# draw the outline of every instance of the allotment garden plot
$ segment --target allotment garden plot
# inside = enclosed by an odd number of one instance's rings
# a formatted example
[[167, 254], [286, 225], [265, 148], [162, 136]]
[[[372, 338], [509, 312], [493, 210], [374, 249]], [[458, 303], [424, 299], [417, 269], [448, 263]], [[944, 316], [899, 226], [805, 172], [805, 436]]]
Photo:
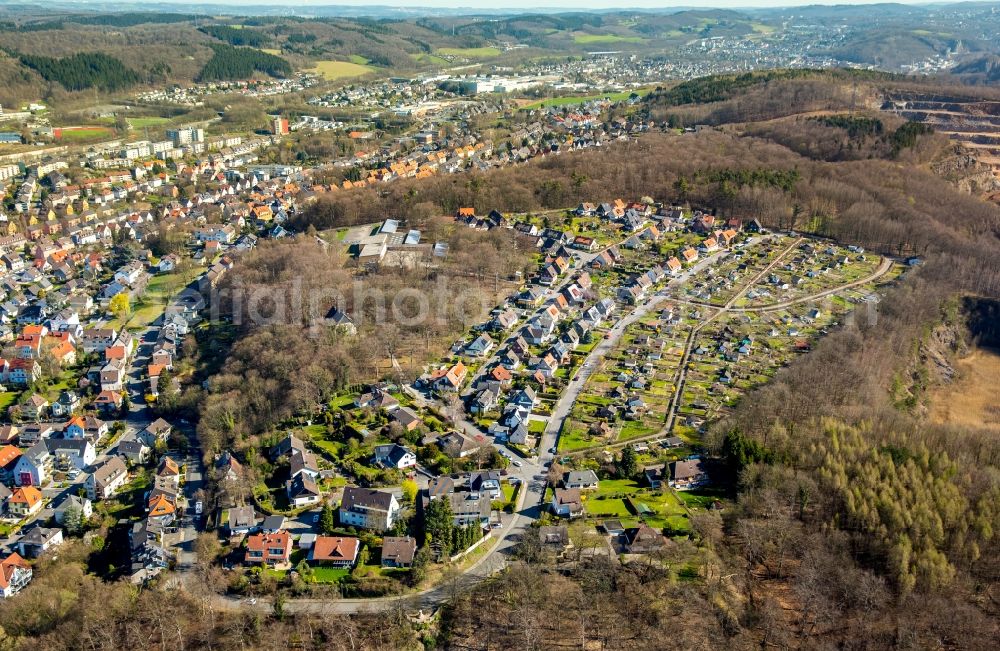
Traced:
[[592, 363], [599, 364], [575, 402], [560, 439], [560, 449], [566, 451], [653, 435], [663, 428], [675, 386], [675, 377], [683, 352], [688, 332], [696, 321], [675, 311], [673, 306], [664, 304], [627, 328], [614, 350], [603, 358]]
[[[768, 381], [780, 367], [788, 363], [793, 356], [805, 352], [832, 327], [839, 325], [847, 313], [857, 305], [872, 299], [878, 286], [894, 278], [901, 268], [897, 265], [876, 280], [841, 289], [814, 302], [805, 300], [757, 308], [734, 308], [705, 323], [693, 341], [673, 435], [693, 436], [702, 425], [723, 415], [747, 391]], [[881, 265], [881, 261], [860, 260], [835, 276], [826, 276], [813, 287], [812, 294], [824, 292], [857, 279], [870, 277]]]

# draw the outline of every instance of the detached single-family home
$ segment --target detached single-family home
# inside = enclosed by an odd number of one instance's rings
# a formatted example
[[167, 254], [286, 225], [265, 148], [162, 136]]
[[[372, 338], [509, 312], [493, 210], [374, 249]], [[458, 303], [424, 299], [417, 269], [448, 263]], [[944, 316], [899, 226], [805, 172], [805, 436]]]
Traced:
[[400, 510], [400, 506], [395, 496], [391, 493], [365, 488], [349, 486], [345, 488], [339, 512], [340, 522], [345, 525], [371, 529], [378, 531], [385, 531], [391, 528], [395, 522]]
[[566, 489], [577, 489], [590, 490], [597, 489], [599, 485], [599, 481], [597, 476], [593, 470], [584, 470], [582, 471], [571, 471], [566, 474], [564, 478], [564, 484]]
[[303, 506], [319, 502], [321, 497], [321, 492], [314, 478], [305, 473], [301, 473], [286, 482], [286, 492], [290, 504], [297, 508]]
[[348, 537], [317, 536], [309, 551], [308, 559], [310, 563], [320, 564], [333, 567], [348, 568], [353, 567], [356, 561], [360, 547], [359, 538]]
[[257, 519], [255, 511], [252, 506], [243, 506], [239, 507], [234, 507], [229, 509], [226, 525], [230, 535], [235, 536], [248, 534], [256, 528], [257, 524]]
[[552, 512], [556, 515], [567, 517], [577, 517], [583, 514], [583, 508], [580, 490], [576, 488], [572, 489], [555, 489], [551, 504]]
[[377, 445], [374, 451], [374, 464], [386, 468], [392, 468], [401, 469], [411, 467], [417, 465], [417, 456], [408, 448], [399, 444]]
[[48, 528], [39, 526], [35, 526], [23, 534], [22, 538], [18, 542], [18, 550], [21, 556], [27, 558], [37, 558], [51, 548], [62, 544], [63, 540], [63, 531], [59, 528]]
[[22, 486], [15, 489], [7, 501], [7, 509], [10, 514], [22, 518], [33, 515], [42, 509], [43, 505], [42, 492], [33, 486]]
[[412, 431], [422, 424], [422, 420], [420, 416], [407, 407], [400, 407], [392, 412], [391, 419], [399, 424], [407, 431]]
[[273, 533], [261, 533], [252, 535], [247, 538], [247, 547], [244, 562], [250, 564], [257, 564], [276, 565], [289, 563], [292, 547], [292, 540], [290, 535], [287, 531], [281, 530]]
[[708, 477], [701, 459], [688, 459], [670, 463], [670, 486], [679, 489], [683, 489], [699, 485], [705, 482]]
[[478, 357], [485, 357], [495, 347], [495, 343], [489, 335], [484, 333], [480, 335], [466, 347], [466, 353], [471, 356]]
[[57, 524], [61, 525], [65, 525], [67, 518], [67, 513], [77, 512], [82, 520], [86, 520], [90, 518], [93, 513], [93, 508], [92, 503], [89, 499], [75, 495], [69, 494], [54, 510], [54, 519]]
[[381, 567], [390, 567], [403, 568], [412, 566], [416, 551], [416, 542], [415, 538], [408, 536], [403, 537], [385, 536], [383, 542], [381, 556]]

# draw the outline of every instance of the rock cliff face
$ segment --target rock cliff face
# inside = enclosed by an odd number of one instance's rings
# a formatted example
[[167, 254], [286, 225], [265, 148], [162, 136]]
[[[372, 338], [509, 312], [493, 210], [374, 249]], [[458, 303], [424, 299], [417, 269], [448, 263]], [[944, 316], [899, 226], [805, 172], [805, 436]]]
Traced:
[[989, 197], [1000, 192], [1000, 179], [996, 175], [991, 166], [982, 162], [973, 154], [960, 145], [956, 145], [950, 155], [934, 163], [931, 168], [935, 173], [947, 179], [963, 192], [984, 197]]
[[912, 381], [910, 392], [920, 391], [932, 384], [948, 384], [955, 379], [955, 361], [970, 354], [973, 347], [980, 346], [995, 348], [1000, 344], [1000, 301], [970, 297], [962, 300], [958, 318], [950, 318], [935, 327], [920, 343], [916, 358], [908, 374]]
[[954, 379], [955, 371], [953, 360], [966, 354], [967, 346], [959, 326], [942, 324], [936, 327], [931, 333], [921, 344], [919, 354], [919, 363], [927, 370], [931, 383], [949, 383]]

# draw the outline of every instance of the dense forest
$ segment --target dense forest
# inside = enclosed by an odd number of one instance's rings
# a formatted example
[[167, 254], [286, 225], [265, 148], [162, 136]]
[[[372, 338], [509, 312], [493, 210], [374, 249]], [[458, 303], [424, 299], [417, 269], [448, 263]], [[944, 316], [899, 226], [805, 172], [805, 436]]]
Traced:
[[272, 40], [267, 35], [257, 30], [244, 28], [240, 29], [225, 25], [209, 25], [198, 28], [201, 32], [234, 46], [239, 46], [264, 47]]
[[23, 54], [18, 55], [20, 62], [34, 70], [46, 80], [58, 83], [68, 90], [76, 91], [94, 88], [109, 92], [121, 90], [139, 83], [142, 79], [139, 73], [127, 67], [120, 60], [99, 52], [75, 54], [64, 58], [56, 58]]
[[253, 77], [255, 73], [262, 73], [275, 77], [289, 77], [292, 73], [292, 68], [288, 61], [282, 58], [254, 48], [225, 45], [212, 45], [213, 55], [198, 75], [198, 81], [234, 80], [247, 79]]

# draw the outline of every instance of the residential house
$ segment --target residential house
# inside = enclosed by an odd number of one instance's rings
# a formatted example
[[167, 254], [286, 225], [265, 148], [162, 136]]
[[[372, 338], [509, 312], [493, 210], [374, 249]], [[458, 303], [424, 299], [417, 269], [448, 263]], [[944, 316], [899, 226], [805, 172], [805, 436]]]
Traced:
[[317, 536], [309, 551], [308, 562], [334, 567], [347, 568], [353, 567], [357, 559], [360, 547], [360, 539], [353, 537]]
[[665, 476], [665, 466], [652, 466], [643, 469], [643, 476], [647, 484], [654, 489], [659, 489], [662, 487]]
[[89, 499], [75, 495], [69, 494], [53, 511], [55, 522], [60, 525], [65, 526], [67, 518], [67, 514], [74, 511], [78, 514], [82, 521], [88, 520], [93, 514], [93, 508], [92, 503]]
[[26, 419], [37, 421], [44, 417], [49, 410], [50, 404], [48, 400], [37, 394], [33, 394], [21, 405], [22, 413]]
[[417, 456], [408, 448], [399, 444], [377, 445], [374, 451], [374, 464], [384, 468], [393, 468], [400, 469], [412, 467], [417, 465]]
[[407, 536], [403, 537], [387, 536], [383, 538], [381, 556], [381, 567], [402, 568], [410, 567], [413, 563], [416, 552], [416, 541], [413, 537]]
[[394, 494], [372, 489], [350, 486], [345, 488], [339, 511], [340, 522], [345, 525], [371, 529], [378, 531], [384, 531], [390, 529], [395, 522], [401, 508]]
[[599, 485], [599, 481], [597, 476], [593, 470], [585, 470], [581, 471], [569, 471], [564, 477], [564, 486], [568, 489], [573, 489], [592, 490], [597, 489]]
[[123, 359], [112, 359], [105, 364], [101, 369], [100, 374], [101, 391], [122, 391], [124, 388], [124, 382], [127, 365]]
[[42, 486], [49, 482], [53, 461], [46, 444], [44, 440], [36, 442], [31, 448], [26, 450], [18, 457], [13, 470], [13, 476], [15, 483], [19, 486]]
[[48, 439], [46, 443], [53, 460], [54, 467], [59, 470], [67, 470], [71, 468], [82, 470], [94, 463], [96, 459], [96, 450], [89, 439]]
[[583, 514], [583, 508], [580, 490], [576, 488], [568, 489], [555, 489], [551, 504], [552, 512], [556, 515], [567, 517], [577, 517]]
[[62, 390], [56, 402], [51, 405], [51, 412], [54, 417], [63, 417], [71, 415], [80, 408], [81, 400], [79, 396], [76, 392], [67, 390]]
[[462, 362], [458, 362], [446, 370], [443, 369], [432, 377], [434, 388], [445, 391], [457, 391], [461, 386], [465, 379], [468, 370]]
[[114, 456], [103, 463], [87, 478], [86, 485], [88, 496], [91, 500], [106, 499], [110, 497], [122, 486], [128, 481], [128, 470], [122, 457]]
[[43, 508], [43, 497], [41, 492], [37, 487], [26, 485], [15, 489], [7, 501], [7, 509], [10, 514], [19, 518], [24, 518], [35, 514]]
[[305, 443], [295, 436], [291, 434], [289, 434], [270, 450], [270, 455], [273, 461], [283, 456], [296, 453], [306, 453]]
[[462, 527], [476, 525], [488, 527], [492, 504], [489, 496], [476, 492], [463, 491], [450, 493], [448, 497], [452, 512], [454, 526]]
[[158, 418], [140, 432], [138, 436], [149, 446], [155, 448], [157, 441], [161, 441], [165, 442], [172, 430], [172, 426], [162, 418]]
[[289, 458], [289, 477], [294, 478], [300, 475], [304, 475], [314, 480], [318, 477], [320, 473], [316, 456], [311, 452], [307, 450], [305, 451], [295, 451]]
[[31, 581], [32, 575], [32, 568], [23, 558], [16, 553], [12, 553], [0, 561], [0, 595], [4, 598], [8, 598], [13, 596], [22, 589]]
[[149, 461], [152, 450], [140, 439], [136, 438], [120, 442], [118, 446], [118, 453], [124, 457], [133, 464], [142, 465]]
[[314, 478], [305, 473], [301, 473], [286, 481], [286, 493], [290, 504], [296, 508], [320, 502], [321, 496], [321, 492]]
[[83, 439], [86, 435], [86, 422], [83, 416], [74, 416], [66, 423], [63, 429], [63, 437], [70, 440]]
[[501, 477], [499, 471], [492, 470], [482, 471], [472, 473], [469, 479], [469, 487], [470, 491], [482, 494], [494, 501], [503, 499], [503, 493], [501, 483]]
[[664, 548], [667, 544], [665, 539], [661, 533], [644, 523], [640, 523], [638, 527], [627, 529], [624, 534], [625, 538], [625, 549], [628, 553], [635, 554], [648, 554]]
[[252, 506], [241, 506], [228, 509], [228, 517], [226, 521], [226, 526], [231, 536], [245, 535], [250, 533], [257, 527], [257, 518], [255, 510]]
[[282, 565], [289, 562], [292, 548], [292, 540], [289, 532], [283, 530], [272, 533], [258, 533], [248, 537], [244, 562], [250, 564]]
[[480, 335], [466, 347], [466, 353], [471, 356], [478, 357], [484, 357], [488, 355], [491, 350], [495, 347], [495, 343], [489, 335], [484, 333]]
[[7, 485], [14, 485], [15, 469], [18, 460], [22, 453], [20, 449], [13, 445], [8, 444], [0, 448], [0, 484]]
[[400, 407], [392, 412], [391, 419], [399, 424], [407, 431], [412, 431], [423, 423], [422, 418], [409, 408], [405, 407]]
[[670, 465], [670, 486], [677, 489], [684, 489], [700, 485], [706, 482], [708, 477], [701, 459], [688, 459], [672, 462]]
[[48, 528], [40, 526], [36, 526], [23, 533], [22, 537], [18, 542], [18, 549], [20, 556], [28, 558], [38, 558], [51, 548], [62, 544], [63, 540], [63, 531], [59, 528]]

